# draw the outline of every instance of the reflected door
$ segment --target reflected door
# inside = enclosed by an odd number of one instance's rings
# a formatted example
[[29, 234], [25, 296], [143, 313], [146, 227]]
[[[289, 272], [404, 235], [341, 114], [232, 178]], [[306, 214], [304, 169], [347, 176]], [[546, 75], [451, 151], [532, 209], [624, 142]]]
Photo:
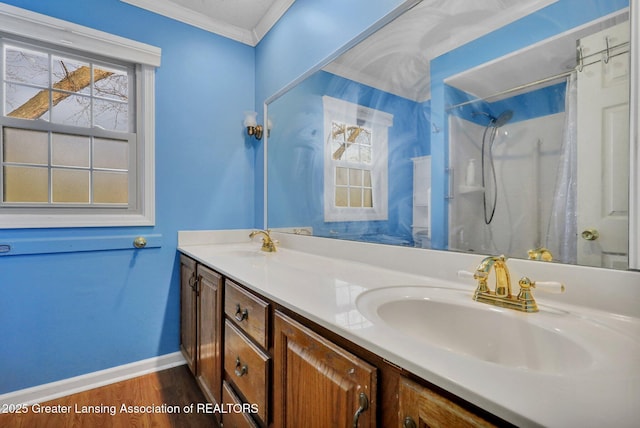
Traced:
[[584, 60], [585, 66], [578, 74], [577, 147], [577, 188], [578, 264], [627, 269], [628, 261], [629, 122], [629, 26], [626, 22], [580, 40]]

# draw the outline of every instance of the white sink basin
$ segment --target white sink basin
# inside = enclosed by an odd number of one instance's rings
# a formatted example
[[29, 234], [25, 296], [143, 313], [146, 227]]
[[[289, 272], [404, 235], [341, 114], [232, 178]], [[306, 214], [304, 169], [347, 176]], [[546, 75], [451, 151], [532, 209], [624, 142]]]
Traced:
[[[513, 368], [551, 373], [564, 373], [589, 368], [593, 359], [588, 347], [572, 339], [572, 329], [584, 330], [584, 322], [568, 312], [543, 308], [537, 313], [528, 314], [472, 301], [472, 291], [447, 288], [420, 286], [399, 286], [370, 290], [360, 295], [356, 302], [357, 309], [375, 325], [393, 329], [395, 333], [406, 336], [408, 340], [418, 341], [487, 362]], [[579, 331], [577, 336], [583, 336], [585, 332]]]

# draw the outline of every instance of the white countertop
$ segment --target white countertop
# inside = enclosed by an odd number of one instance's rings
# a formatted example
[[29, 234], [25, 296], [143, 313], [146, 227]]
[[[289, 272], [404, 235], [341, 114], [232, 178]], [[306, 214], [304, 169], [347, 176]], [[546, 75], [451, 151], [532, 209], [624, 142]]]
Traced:
[[[417, 342], [391, 329], [372, 324], [356, 309], [356, 300], [360, 294], [368, 290], [390, 286], [425, 285], [466, 289], [470, 299], [476, 284], [455, 279], [455, 273], [443, 276], [440, 270], [473, 269], [481, 256], [456, 255], [452, 262], [442, 262], [440, 252], [397, 248], [378, 245], [352, 243], [308, 237], [278, 236], [283, 242], [276, 253], [259, 252], [260, 243], [248, 241], [248, 231], [203, 232], [180, 232], [178, 250], [259, 293], [438, 386], [518, 426], [581, 427], [614, 427], [637, 426], [640, 418], [640, 320], [636, 314], [626, 315], [626, 308], [615, 314], [596, 308], [566, 303], [557, 297], [548, 301], [536, 294], [539, 304], [574, 313], [586, 319], [597, 320], [597, 325], [628, 338], [622, 351], [604, 343], [589, 368], [577, 368], [563, 373], [538, 371], [514, 367], [507, 367], [446, 350], [436, 344]], [[621, 299], [637, 303], [638, 293], [630, 287], [640, 276], [623, 272], [620, 276], [621, 287], [631, 295]], [[349, 247], [346, 251], [370, 254], [372, 264], [347, 258], [344, 245]], [[414, 268], [414, 256], [423, 260], [422, 266]], [[603, 274], [598, 270], [590, 270], [587, 275], [593, 277]], [[425, 270], [434, 272], [434, 276], [416, 273]], [[412, 268], [396, 269], [409, 261]], [[607, 308], [617, 303], [613, 301], [602, 304]], [[308, 253], [309, 243], [314, 243], [315, 249]], [[579, 271], [572, 272], [579, 277], [585, 273]], [[526, 270], [530, 265], [521, 265], [520, 270]]]

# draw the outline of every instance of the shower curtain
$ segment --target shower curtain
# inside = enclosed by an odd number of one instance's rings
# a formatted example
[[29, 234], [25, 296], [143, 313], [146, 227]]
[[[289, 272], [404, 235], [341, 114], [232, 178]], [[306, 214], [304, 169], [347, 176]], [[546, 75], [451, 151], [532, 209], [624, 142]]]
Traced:
[[552, 253], [556, 261], [575, 264], [577, 260], [577, 215], [576, 211], [577, 197], [576, 188], [577, 160], [577, 131], [576, 127], [577, 115], [576, 109], [577, 95], [577, 75], [574, 70], [569, 76], [567, 80], [565, 100], [565, 122], [562, 146], [556, 179], [553, 203], [546, 238], [546, 246]]

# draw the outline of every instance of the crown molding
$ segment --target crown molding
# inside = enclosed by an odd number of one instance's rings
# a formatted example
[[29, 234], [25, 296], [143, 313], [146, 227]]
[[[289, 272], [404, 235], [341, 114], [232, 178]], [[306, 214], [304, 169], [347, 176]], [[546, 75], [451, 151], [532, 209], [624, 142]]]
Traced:
[[277, 0], [259, 22], [254, 29], [247, 29], [239, 27], [211, 17], [193, 10], [168, 1], [142, 0], [120, 0], [123, 2], [167, 17], [228, 38], [252, 46], [256, 46], [257, 44], [287, 10], [291, 6], [295, 0]]

